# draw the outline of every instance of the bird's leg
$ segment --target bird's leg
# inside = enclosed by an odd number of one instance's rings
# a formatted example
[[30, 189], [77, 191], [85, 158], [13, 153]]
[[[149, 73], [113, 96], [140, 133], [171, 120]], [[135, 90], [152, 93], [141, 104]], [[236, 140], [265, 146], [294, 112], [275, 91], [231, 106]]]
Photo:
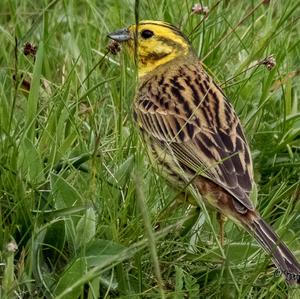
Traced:
[[222, 247], [224, 246], [224, 226], [226, 219], [226, 218], [222, 213], [218, 212], [217, 213], [217, 220], [219, 223], [219, 238], [220, 238], [219, 240]]

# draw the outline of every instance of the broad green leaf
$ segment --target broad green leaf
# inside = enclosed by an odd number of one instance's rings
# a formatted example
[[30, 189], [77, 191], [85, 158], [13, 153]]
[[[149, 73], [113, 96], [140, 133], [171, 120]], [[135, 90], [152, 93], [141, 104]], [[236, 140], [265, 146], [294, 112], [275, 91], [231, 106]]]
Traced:
[[79, 204], [82, 202], [81, 197], [77, 190], [68, 182], [61, 176], [53, 174], [52, 173], [51, 178], [52, 192], [55, 200], [55, 204], [57, 209], [62, 209], [68, 207], [72, 207], [77, 204]]
[[89, 208], [88, 210], [87, 208], [85, 215], [82, 216], [78, 222], [76, 228], [76, 239], [75, 241], [78, 247], [82, 246], [86, 244], [94, 237], [96, 230], [96, 216], [95, 212], [93, 208]]
[[92, 241], [88, 244], [87, 243], [86, 251], [85, 253], [87, 258], [87, 262], [89, 267], [96, 266], [101, 263], [108, 258], [110, 258], [121, 253], [125, 248], [125, 247], [119, 244], [109, 240], [98, 240], [100, 239]]
[[109, 177], [108, 182], [112, 184], [117, 184], [120, 186], [124, 185], [128, 179], [129, 179], [133, 169], [134, 163], [134, 156], [129, 156], [122, 164], [118, 166], [114, 174], [114, 175]]
[[27, 176], [29, 181], [32, 183], [39, 183], [44, 181], [43, 164], [42, 160], [39, 153], [37, 149], [30, 139], [26, 138], [25, 138], [22, 143], [20, 149], [20, 153], [18, 157], [18, 164], [19, 166]]
[[70, 285], [71, 285], [82, 277], [83, 274], [86, 273], [87, 268], [86, 267], [86, 262], [85, 258], [78, 258], [75, 262], [68, 267], [60, 277], [56, 287], [53, 291], [56, 296], [60, 295], [62, 292], [69, 291], [64, 295], [64, 299], [73, 299], [78, 298], [80, 294], [82, 291], [83, 285], [72, 288], [72, 286], [69, 290]]

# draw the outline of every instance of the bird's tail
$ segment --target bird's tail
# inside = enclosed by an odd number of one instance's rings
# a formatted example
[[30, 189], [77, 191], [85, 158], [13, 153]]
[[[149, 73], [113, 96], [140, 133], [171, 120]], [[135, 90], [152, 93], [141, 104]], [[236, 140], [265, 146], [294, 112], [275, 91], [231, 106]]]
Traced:
[[300, 284], [300, 265], [296, 258], [293, 254], [288, 248], [283, 241], [280, 240], [280, 239], [270, 226], [262, 219], [262, 218], [258, 217], [250, 222], [244, 223], [246, 229], [252, 233], [257, 241], [270, 256], [271, 256], [274, 263], [278, 268], [278, 269], [285, 277], [287, 282], [291, 284]]

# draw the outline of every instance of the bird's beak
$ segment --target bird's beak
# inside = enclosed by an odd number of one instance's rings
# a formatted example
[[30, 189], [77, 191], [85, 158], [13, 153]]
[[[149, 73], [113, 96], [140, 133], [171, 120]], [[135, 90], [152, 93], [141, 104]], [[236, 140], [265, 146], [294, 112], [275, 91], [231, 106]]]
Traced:
[[121, 29], [115, 32], [113, 32], [109, 34], [108, 35], [109, 38], [118, 42], [122, 42], [130, 40], [131, 38], [129, 30], [126, 27], [125, 29]]

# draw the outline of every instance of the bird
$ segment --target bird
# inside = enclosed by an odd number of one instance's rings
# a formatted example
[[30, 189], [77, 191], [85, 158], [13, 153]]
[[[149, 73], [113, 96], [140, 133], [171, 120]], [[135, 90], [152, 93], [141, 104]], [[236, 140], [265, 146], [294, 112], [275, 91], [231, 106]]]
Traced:
[[295, 256], [267, 222], [262, 218], [251, 200], [251, 192], [254, 186], [253, 165], [249, 146], [240, 120], [223, 90], [207, 72], [188, 38], [176, 26], [163, 21], [145, 20], [108, 34], [109, 38], [121, 44], [136, 61], [138, 73], [138, 84], [136, 93], [133, 103], [133, 117], [152, 162], [163, 177], [176, 188], [185, 188], [189, 186], [198, 193], [205, 205], [212, 207], [226, 217], [232, 220], [252, 235], [271, 258], [273, 262], [289, 284], [300, 284], [300, 265]]

